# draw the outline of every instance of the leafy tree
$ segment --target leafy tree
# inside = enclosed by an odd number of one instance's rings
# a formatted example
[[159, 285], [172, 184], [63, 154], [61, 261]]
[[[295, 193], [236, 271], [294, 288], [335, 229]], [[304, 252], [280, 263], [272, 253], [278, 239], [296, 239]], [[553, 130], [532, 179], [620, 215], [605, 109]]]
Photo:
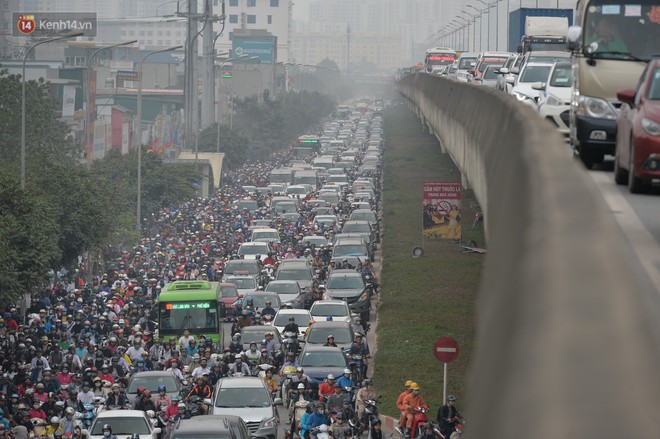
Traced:
[[61, 251], [59, 247], [59, 233], [56, 213], [50, 200], [32, 192], [21, 190], [16, 173], [4, 168], [0, 174], [0, 303], [4, 304], [13, 302], [23, 293], [30, 292], [48, 281], [47, 272], [61, 259]]
[[[49, 95], [47, 82], [42, 78], [37, 81], [26, 81], [26, 158], [28, 167], [40, 166], [45, 163], [55, 162], [72, 164], [78, 156], [73, 140], [68, 135], [68, 128], [60, 122], [59, 118], [61, 105], [58, 100]], [[21, 106], [21, 79], [20, 75], [9, 74], [5, 69], [0, 71], [0, 134], [0, 155], [6, 160], [18, 162], [20, 157], [22, 111]]]

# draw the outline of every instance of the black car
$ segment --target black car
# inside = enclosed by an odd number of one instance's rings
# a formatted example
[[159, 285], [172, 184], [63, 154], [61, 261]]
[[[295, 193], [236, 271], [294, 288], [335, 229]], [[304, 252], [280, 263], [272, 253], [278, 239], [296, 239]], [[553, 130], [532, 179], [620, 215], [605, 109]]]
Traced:
[[241, 417], [232, 415], [206, 415], [204, 416], [197, 416], [193, 418], [181, 421], [173, 433], [173, 437], [180, 439], [218, 438], [221, 439], [251, 439], [249, 430], [246, 424]]
[[325, 284], [326, 290], [324, 300], [342, 300], [348, 303], [351, 312], [359, 314], [363, 320], [367, 320], [369, 316], [371, 291], [368, 287], [361, 273], [354, 270], [346, 269], [338, 269], [332, 271]]

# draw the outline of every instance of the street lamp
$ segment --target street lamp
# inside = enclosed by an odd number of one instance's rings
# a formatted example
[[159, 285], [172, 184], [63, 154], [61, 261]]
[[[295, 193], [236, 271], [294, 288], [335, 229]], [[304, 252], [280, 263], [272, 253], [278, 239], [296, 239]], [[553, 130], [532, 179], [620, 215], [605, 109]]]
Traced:
[[24, 190], [26, 182], [26, 96], [25, 98], [26, 90], [26, 62], [29, 55], [37, 46], [48, 43], [65, 39], [77, 37], [83, 35], [83, 32], [75, 32], [48, 39], [36, 43], [27, 49], [24, 55], [22, 63], [22, 86], [21, 109], [22, 114], [21, 127], [21, 189]]
[[[475, 32], [476, 30], [476, 18], [479, 17], [480, 24], [479, 43], [479, 51], [483, 50], [482, 49], [483, 33], [483, 12], [479, 9], [473, 6], [468, 4], [466, 6], [475, 10], [478, 14], [475, 14]], [[476, 45], [476, 37], [475, 39], [475, 47]]]
[[[464, 10], [460, 13], [467, 15], [471, 20], [473, 24], [472, 26], [473, 30], [473, 42], [472, 47], [473, 45], [473, 51], [476, 51], [476, 15], [473, 15]], [[468, 25], [468, 33], [469, 31], [469, 23]], [[467, 19], [468, 23], [471, 21]]]
[[[85, 93], [86, 107], [84, 123], [84, 144], [86, 143], [88, 154], [88, 158], [87, 169], [90, 170], [93, 159], [92, 147], [92, 143], [89, 138], [90, 134], [89, 126], [90, 108], [89, 88], [90, 84], [89, 77], [89, 71], [92, 59], [100, 52], [107, 49], [111, 49], [117, 47], [129, 45], [137, 42], [137, 39], [100, 48], [93, 52], [86, 62], [85, 71], [85, 85], [84, 83]], [[92, 136], [93, 139], [94, 130], [91, 130]]]
[[143, 65], [146, 59], [150, 56], [159, 53], [170, 52], [184, 47], [180, 45], [151, 52], [143, 56], [139, 63], [138, 72], [138, 86], [137, 109], [137, 130], [138, 136], [137, 140], [138, 156], [137, 193], [137, 231], [140, 232], [141, 228], [141, 196], [142, 170], [141, 168], [142, 162], [141, 156], [142, 146], [142, 75]]
[[[490, 50], [490, 21], [491, 23], [490, 14], [490, 9], [495, 6], [496, 10], [496, 25], [499, 18], [499, 11], [498, 6], [499, 0], [495, 0], [494, 4], [484, 2], [483, 0], [476, 0], [486, 6], [486, 11], [488, 15], [487, 28], [487, 50]], [[495, 50], [499, 50], [498, 49], [497, 33], [496, 36], [496, 45]]]
[[461, 24], [463, 31], [463, 37], [465, 46], [464, 50], [469, 52], [470, 50], [470, 21], [464, 17], [463, 17], [459, 15], [455, 18], [458, 20], [464, 20], [461, 22], [462, 21], [457, 21], [457, 23]]

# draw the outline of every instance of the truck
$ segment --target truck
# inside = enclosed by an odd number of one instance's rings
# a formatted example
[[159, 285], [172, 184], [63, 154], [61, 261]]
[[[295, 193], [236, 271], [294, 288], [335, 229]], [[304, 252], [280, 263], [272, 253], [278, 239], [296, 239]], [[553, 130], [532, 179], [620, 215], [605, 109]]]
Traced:
[[525, 53], [529, 51], [566, 51], [566, 34], [573, 21], [573, 9], [535, 8], [521, 8], [510, 12], [509, 17], [508, 51], [512, 52]]

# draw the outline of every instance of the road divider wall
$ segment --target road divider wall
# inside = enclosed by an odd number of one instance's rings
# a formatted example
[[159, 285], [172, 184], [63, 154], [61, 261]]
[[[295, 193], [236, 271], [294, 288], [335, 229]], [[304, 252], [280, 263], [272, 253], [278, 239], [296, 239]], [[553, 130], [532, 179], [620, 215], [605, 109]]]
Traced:
[[453, 159], [484, 209], [489, 250], [478, 305], [478, 336], [466, 414], [468, 437], [509, 438], [515, 437], [556, 438], [569, 433], [573, 437], [658, 437], [660, 426], [656, 411], [660, 404], [660, 333], [659, 297], [632, 264], [630, 249], [593, 182], [568, 152], [553, 128], [512, 97], [491, 89], [464, 84], [446, 78], [417, 73], [403, 78], [395, 86]]

